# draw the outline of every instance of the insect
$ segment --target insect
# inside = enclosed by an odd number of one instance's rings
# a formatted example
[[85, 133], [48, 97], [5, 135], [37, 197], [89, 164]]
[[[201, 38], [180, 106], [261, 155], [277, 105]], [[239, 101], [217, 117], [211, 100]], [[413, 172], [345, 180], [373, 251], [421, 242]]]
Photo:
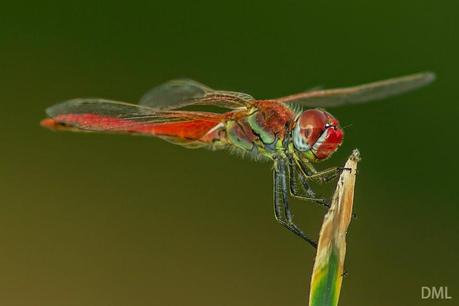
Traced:
[[[207, 86], [192, 80], [173, 80], [153, 88], [144, 95], [138, 105], [96, 98], [74, 99], [53, 106], [47, 109], [48, 118], [41, 122], [42, 126], [55, 130], [84, 131], [111, 133], [138, 134], [158, 137], [170, 142], [189, 148], [229, 149], [249, 155], [257, 159], [267, 159], [273, 161], [274, 199], [274, 207], [275, 219], [283, 226], [316, 248], [316, 242], [307, 236], [303, 232], [294, 222], [288, 202], [289, 196], [313, 201], [328, 206], [327, 200], [317, 198], [311, 187], [311, 181], [326, 182], [339, 175], [343, 169], [336, 167], [317, 172], [313, 164], [328, 158], [339, 148], [343, 139], [343, 131], [338, 121], [325, 108], [378, 100], [412, 90], [432, 82], [436, 76], [432, 73], [425, 72], [352, 87], [321, 90], [312, 90], [275, 99], [256, 99], [248, 94], [230, 91], [214, 90]], [[188, 110], [195, 106], [205, 107], [212, 106], [227, 110], [220, 113], [205, 111]], [[309, 109], [299, 111], [300, 107], [309, 107]]]

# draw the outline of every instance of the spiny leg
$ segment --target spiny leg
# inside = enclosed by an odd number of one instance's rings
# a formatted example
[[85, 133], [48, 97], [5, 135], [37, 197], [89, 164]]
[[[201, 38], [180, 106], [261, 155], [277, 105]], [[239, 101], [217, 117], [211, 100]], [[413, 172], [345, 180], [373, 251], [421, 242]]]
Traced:
[[[316, 196], [316, 193], [312, 189], [306, 178], [302, 174], [296, 167], [297, 167], [292, 161], [289, 165], [290, 189], [290, 193], [292, 196], [301, 200], [308, 200], [327, 208], [331, 207], [330, 206], [330, 202], [325, 199]], [[301, 186], [298, 186], [298, 179], [301, 183]]]
[[308, 180], [317, 180], [322, 183], [327, 183], [336, 178], [345, 170], [349, 170], [350, 171], [352, 169], [340, 167], [332, 167], [313, 174], [307, 177]]
[[[303, 239], [315, 248], [317, 248], [317, 243], [307, 236], [293, 223], [293, 219], [288, 203], [287, 170], [286, 165], [286, 161], [280, 159], [275, 161], [274, 172], [273, 170], [274, 182], [274, 211], [276, 220], [287, 229]], [[282, 209], [285, 212], [282, 215]]]
[[315, 180], [321, 183], [327, 183], [339, 176], [344, 170], [351, 170], [348, 168], [338, 167], [334, 167], [319, 171], [316, 170], [310, 162], [305, 162], [302, 160], [297, 158], [293, 160], [302, 174], [303, 179], [310, 181], [311, 180]]
[[[290, 158], [290, 177], [292, 178], [291, 183], [291, 192], [294, 197], [304, 200], [309, 200], [329, 208], [331, 204], [329, 200], [317, 197], [309, 185], [308, 180], [319, 179], [319, 182], [326, 183], [330, 181], [338, 176], [344, 171], [349, 171], [352, 169], [340, 167], [335, 167], [327, 169], [323, 171], [317, 172], [314, 167], [310, 163], [306, 163], [299, 159]], [[298, 193], [298, 186], [292, 186], [292, 181], [296, 185], [295, 178], [298, 177], [302, 184], [304, 190], [308, 193], [306, 194]], [[358, 216], [354, 213], [352, 215], [355, 220]]]
[[[315, 192], [313, 191], [311, 187], [307, 182], [306, 180], [302, 179], [302, 176], [300, 175], [295, 167], [296, 166], [293, 161], [290, 161], [289, 166], [290, 189], [292, 195], [296, 196], [296, 195], [304, 197], [315, 198], [316, 196]], [[302, 182], [301, 183], [301, 186], [299, 186], [298, 181]]]

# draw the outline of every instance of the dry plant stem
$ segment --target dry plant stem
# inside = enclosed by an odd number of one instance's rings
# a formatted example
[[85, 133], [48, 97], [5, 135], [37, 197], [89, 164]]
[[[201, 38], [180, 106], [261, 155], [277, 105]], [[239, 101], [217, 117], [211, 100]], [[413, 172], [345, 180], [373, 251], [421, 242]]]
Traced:
[[340, 175], [330, 208], [324, 219], [321, 230], [311, 282], [309, 300], [309, 306], [336, 306], [338, 303], [344, 270], [344, 264], [346, 249], [346, 236], [348, 227], [352, 218], [352, 214], [355, 182], [357, 168], [357, 164], [360, 160], [359, 150], [355, 149], [347, 161], [344, 167], [347, 168]]

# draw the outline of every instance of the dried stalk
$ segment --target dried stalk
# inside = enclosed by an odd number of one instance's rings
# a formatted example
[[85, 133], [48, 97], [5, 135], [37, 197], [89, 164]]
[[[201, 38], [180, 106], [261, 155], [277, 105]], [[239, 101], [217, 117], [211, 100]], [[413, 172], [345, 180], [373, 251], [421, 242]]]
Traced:
[[353, 201], [357, 164], [360, 160], [359, 150], [355, 149], [345, 164], [345, 169], [342, 173], [339, 178], [330, 209], [324, 218], [320, 234], [315, 262], [310, 287], [309, 306], [336, 306], [338, 303], [344, 271], [344, 264], [346, 249], [346, 236], [348, 227], [352, 218]]

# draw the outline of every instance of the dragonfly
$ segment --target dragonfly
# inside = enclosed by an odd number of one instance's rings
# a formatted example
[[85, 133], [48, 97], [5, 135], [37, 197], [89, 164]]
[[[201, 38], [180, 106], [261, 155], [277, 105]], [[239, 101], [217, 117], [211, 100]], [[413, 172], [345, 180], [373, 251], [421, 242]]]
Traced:
[[[52, 106], [45, 111], [49, 117], [41, 121], [41, 125], [52, 130], [131, 134], [153, 136], [187, 148], [207, 148], [213, 150], [226, 149], [248, 155], [256, 160], [263, 159], [273, 161], [273, 187], [274, 217], [281, 225], [316, 248], [318, 244], [303, 232], [294, 222], [289, 203], [290, 198], [309, 200], [325, 206], [330, 206], [327, 200], [317, 197], [311, 186], [313, 182], [327, 183], [346, 169], [334, 167], [319, 171], [315, 169], [315, 164], [330, 157], [342, 144], [344, 133], [339, 121], [325, 109], [339, 106], [364, 103], [378, 100], [407, 92], [431, 83], [436, 78], [433, 72], [423, 72], [414, 74], [350, 87], [330, 89], [315, 89], [274, 99], [257, 99], [245, 93], [222, 90], [215, 90], [201, 83], [188, 79], [181, 79], [169, 81], [151, 89], [141, 98], [138, 104], [134, 104], [97, 98], [79, 98], [66, 101]], [[210, 111], [208, 107], [221, 109], [221, 112]]]

